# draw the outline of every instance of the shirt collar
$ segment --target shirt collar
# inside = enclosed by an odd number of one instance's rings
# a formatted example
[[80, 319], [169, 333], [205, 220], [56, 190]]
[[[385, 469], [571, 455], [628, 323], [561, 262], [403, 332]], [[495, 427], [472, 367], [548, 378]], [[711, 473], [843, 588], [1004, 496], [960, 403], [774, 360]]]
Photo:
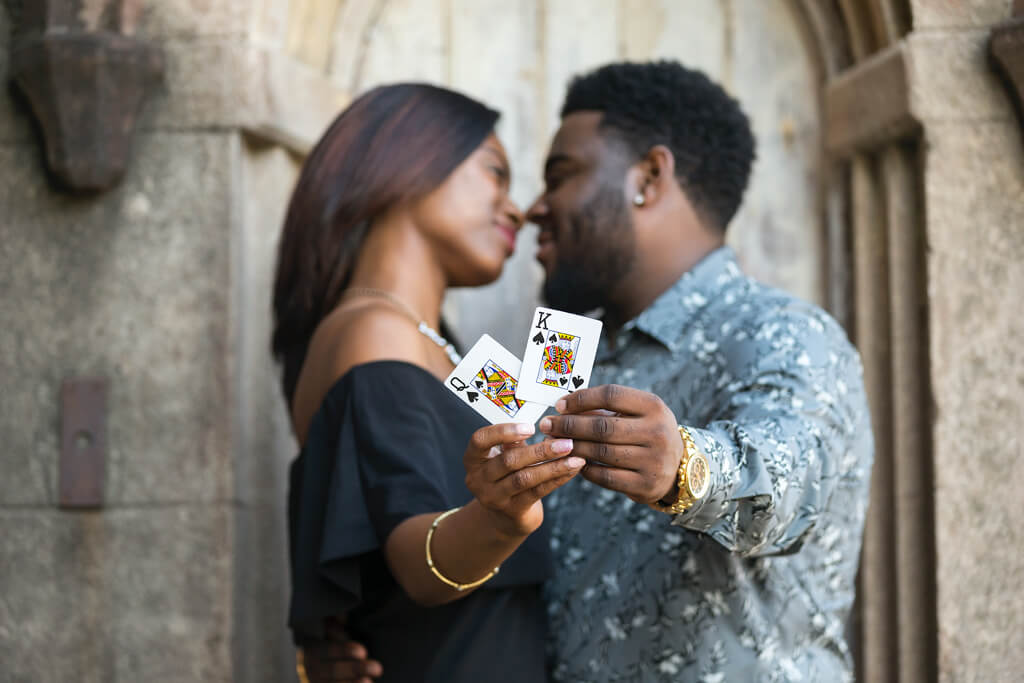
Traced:
[[742, 276], [731, 247], [723, 246], [710, 253], [677, 281], [634, 319], [624, 325], [618, 336], [616, 346], [621, 346], [630, 330], [636, 329], [648, 335], [673, 352], [679, 350], [682, 334], [697, 313], [710, 301], [720, 294], [727, 284]]

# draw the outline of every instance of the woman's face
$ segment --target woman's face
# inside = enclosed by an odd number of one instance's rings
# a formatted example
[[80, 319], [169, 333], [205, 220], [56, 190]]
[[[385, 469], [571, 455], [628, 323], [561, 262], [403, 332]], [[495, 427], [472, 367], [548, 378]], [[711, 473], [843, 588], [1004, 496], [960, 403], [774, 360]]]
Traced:
[[509, 197], [510, 169], [504, 147], [493, 133], [450, 174], [442, 184], [412, 207], [413, 219], [430, 241], [446, 273], [450, 286], [475, 286], [492, 282], [500, 275], [504, 262], [514, 252], [516, 236], [523, 223], [523, 214]]

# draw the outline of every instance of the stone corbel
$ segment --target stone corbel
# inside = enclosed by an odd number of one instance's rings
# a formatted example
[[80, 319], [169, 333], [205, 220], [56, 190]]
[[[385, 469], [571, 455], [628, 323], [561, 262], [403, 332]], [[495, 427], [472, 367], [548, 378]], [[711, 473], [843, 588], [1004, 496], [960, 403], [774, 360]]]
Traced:
[[128, 165], [139, 111], [150, 90], [163, 79], [164, 61], [162, 50], [133, 36], [143, 0], [32, 0], [16, 4], [19, 14], [11, 47], [10, 76], [24, 96], [41, 127], [49, 170], [61, 186], [74, 191], [102, 191], [115, 186], [122, 177]]
[[989, 41], [989, 56], [994, 69], [999, 75], [1007, 89], [1016, 111], [1024, 135], [1024, 0], [1015, 0], [1011, 18], [993, 27]]

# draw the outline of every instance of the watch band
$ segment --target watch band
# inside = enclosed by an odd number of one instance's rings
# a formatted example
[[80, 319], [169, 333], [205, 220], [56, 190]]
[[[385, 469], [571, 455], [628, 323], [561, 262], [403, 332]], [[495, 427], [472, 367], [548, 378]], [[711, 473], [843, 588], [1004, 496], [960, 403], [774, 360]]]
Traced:
[[678, 428], [683, 444], [683, 454], [680, 461], [677, 484], [678, 490], [678, 495], [675, 501], [668, 504], [658, 501], [649, 505], [656, 510], [670, 514], [678, 514], [687, 510], [704, 497], [710, 487], [710, 471], [707, 459], [697, 448], [688, 430], [680, 424]]

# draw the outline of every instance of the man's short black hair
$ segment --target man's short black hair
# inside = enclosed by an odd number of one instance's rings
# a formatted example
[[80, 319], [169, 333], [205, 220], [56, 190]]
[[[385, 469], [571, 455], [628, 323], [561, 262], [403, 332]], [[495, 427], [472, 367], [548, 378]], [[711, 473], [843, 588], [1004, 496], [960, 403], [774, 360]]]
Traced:
[[755, 143], [748, 119], [736, 101], [700, 71], [689, 69], [673, 60], [641, 63], [613, 63], [576, 77], [571, 82], [561, 113], [562, 117], [577, 111], [603, 112], [602, 128], [613, 131], [639, 160], [658, 144], [665, 145], [674, 154], [676, 178], [703, 219], [723, 232], [740, 206], [755, 155]]

